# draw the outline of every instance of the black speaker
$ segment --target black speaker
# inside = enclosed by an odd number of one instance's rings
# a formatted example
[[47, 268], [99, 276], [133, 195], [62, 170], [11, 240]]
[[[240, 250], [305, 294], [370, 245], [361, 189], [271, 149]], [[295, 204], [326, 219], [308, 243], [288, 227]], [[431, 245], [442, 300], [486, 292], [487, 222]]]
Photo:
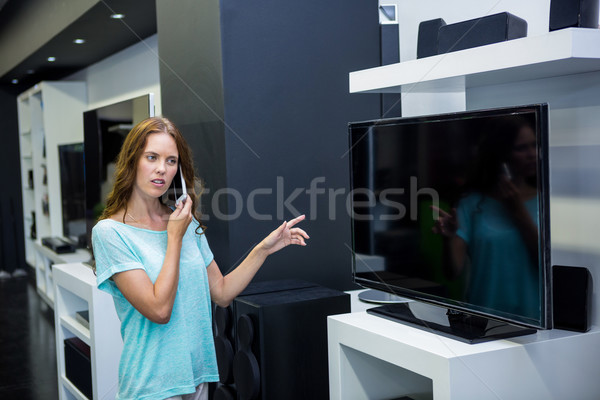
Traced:
[[[348, 294], [303, 281], [285, 280], [253, 283], [230, 305], [233, 328], [233, 344], [235, 354], [231, 360], [228, 346], [216, 346], [220, 374], [224, 370], [224, 376], [220, 377], [221, 383], [215, 392], [213, 398], [225, 399], [235, 395], [240, 400], [269, 399], [326, 399], [329, 395], [327, 332], [326, 320], [328, 315], [350, 312], [350, 299]], [[215, 311], [215, 325], [226, 325], [217, 321], [222, 311]], [[221, 327], [217, 327], [215, 337], [223, 336]], [[230, 368], [233, 372], [233, 381], [227, 380]], [[220, 366], [225, 359], [226, 367]]]
[[438, 32], [441, 27], [446, 25], [446, 23], [442, 18], [432, 19], [433, 20], [422, 21], [419, 25], [418, 31], [417, 52], [417, 59], [432, 56], [438, 54]]
[[590, 329], [591, 319], [591, 310], [593, 286], [592, 278], [588, 269], [584, 267], [562, 266], [555, 265], [552, 270], [553, 286], [553, 321], [554, 328], [582, 332], [586, 332]]
[[552, 31], [571, 27], [594, 28], [598, 28], [599, 4], [599, 0], [551, 0], [550, 7], [550, 11], [549, 30]]
[[502, 13], [496, 14], [440, 27], [438, 33], [438, 53], [441, 54], [480, 46], [519, 38], [527, 36], [527, 22], [521, 18], [506, 12]]
[[381, 64], [382, 65], [386, 65], [400, 62], [399, 49], [399, 27], [397, 23], [395, 24], [380, 24]]

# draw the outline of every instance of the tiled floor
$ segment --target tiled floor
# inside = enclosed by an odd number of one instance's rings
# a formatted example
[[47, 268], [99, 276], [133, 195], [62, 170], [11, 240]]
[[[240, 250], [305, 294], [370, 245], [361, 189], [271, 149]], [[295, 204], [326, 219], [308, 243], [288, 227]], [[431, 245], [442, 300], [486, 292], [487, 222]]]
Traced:
[[0, 399], [37, 400], [51, 400], [58, 399], [57, 375], [53, 310], [46, 305], [37, 294], [33, 280], [28, 278], [15, 278], [7, 280], [0, 280]]

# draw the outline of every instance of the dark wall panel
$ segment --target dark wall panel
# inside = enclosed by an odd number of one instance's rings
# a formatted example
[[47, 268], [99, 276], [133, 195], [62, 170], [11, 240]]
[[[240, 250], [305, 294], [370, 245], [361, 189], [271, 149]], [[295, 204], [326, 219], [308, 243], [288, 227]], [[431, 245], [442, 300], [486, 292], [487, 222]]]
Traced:
[[[185, 128], [198, 162], [199, 155], [212, 145], [211, 162], [199, 171], [203, 177], [219, 177], [219, 188], [228, 187], [227, 208], [219, 210], [232, 219], [225, 222], [228, 238], [212, 234], [213, 225], [224, 221], [209, 221], [208, 239], [214, 249], [216, 240], [229, 240], [226, 261], [216, 255], [221, 269], [227, 272], [255, 244], [285, 219], [292, 219], [298, 212], [307, 214], [307, 221], [301, 224], [311, 236], [307, 248], [288, 248], [270, 258], [255, 279], [301, 278], [337, 289], [351, 289], [350, 219], [346, 209], [349, 181], [347, 122], [380, 117], [381, 106], [379, 94], [348, 94], [348, 72], [379, 65], [380, 55], [377, 1], [352, 0], [327, 2], [279, 2], [268, 0], [258, 2], [229, 1], [220, 3], [220, 35], [215, 37], [213, 28], [193, 26], [198, 22], [193, 13], [215, 16], [214, 6], [208, 2], [162, 2], [157, 3], [160, 57], [165, 61], [161, 65], [161, 84], [163, 111], [178, 123], [192, 117], [175, 114], [185, 107], [187, 113], [205, 113], [188, 109], [203, 106], [184, 90], [190, 90], [169, 77], [170, 72], [163, 72], [164, 63], [178, 65], [184, 80], [200, 87], [212, 84], [216, 92], [204, 92], [216, 96], [217, 82], [222, 83], [221, 101], [224, 119], [217, 136], [223, 140], [215, 147], [192, 126]], [[201, 67], [210, 60], [211, 65], [217, 65], [216, 56], [221, 57], [221, 73]], [[309, 196], [310, 182], [318, 182], [318, 188], [325, 192]], [[214, 47], [197, 45], [205, 40], [220, 44], [220, 55]], [[167, 44], [175, 41], [184, 41], [176, 52]], [[329, 193], [337, 189], [337, 196]], [[289, 207], [283, 204], [287, 198]]]
[[[224, 131], [220, 35], [219, 14], [219, 6], [217, 2], [188, 0], [176, 2], [157, 0], [156, 4], [157, 10], [158, 47], [161, 61], [160, 68], [161, 98], [163, 115], [174, 121], [192, 148], [197, 175], [203, 179], [209, 192], [202, 199], [202, 209], [208, 219], [204, 225], [208, 225], [207, 237], [218, 262], [225, 265], [229, 264], [228, 237], [228, 223], [211, 216], [212, 193], [221, 188], [227, 186], [226, 169], [226, 153]], [[226, 214], [227, 204], [221, 202], [219, 208]]]
[[21, 186], [20, 159], [18, 121], [16, 93], [9, 88], [0, 87], [0, 110], [2, 110], [0, 121], [0, 132], [2, 132], [2, 144], [3, 148], [0, 166], [7, 173], [3, 174], [3, 184], [4, 188], [0, 197], [0, 246], [0, 269], [10, 272], [17, 268], [25, 268], [23, 221]]

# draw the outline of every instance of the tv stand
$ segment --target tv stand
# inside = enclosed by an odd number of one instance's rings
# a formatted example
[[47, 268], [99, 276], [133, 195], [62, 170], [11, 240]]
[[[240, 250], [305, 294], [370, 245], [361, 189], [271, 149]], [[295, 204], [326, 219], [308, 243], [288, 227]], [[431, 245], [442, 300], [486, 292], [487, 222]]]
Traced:
[[600, 329], [596, 326], [584, 334], [555, 329], [539, 331], [535, 334], [504, 340], [491, 341], [472, 345], [363, 312], [328, 316], [328, 339], [330, 394], [331, 400], [354, 399], [390, 399], [405, 396], [420, 400], [505, 399], [596, 399], [600, 390], [600, 380], [596, 377], [600, 367], [600, 351], [597, 344], [600, 339]]
[[520, 327], [488, 318], [469, 314], [436, 306], [415, 302], [390, 304], [368, 309], [367, 313], [395, 321], [407, 323], [412, 326], [471, 344], [500, 339], [532, 334], [536, 333], [537, 329]]

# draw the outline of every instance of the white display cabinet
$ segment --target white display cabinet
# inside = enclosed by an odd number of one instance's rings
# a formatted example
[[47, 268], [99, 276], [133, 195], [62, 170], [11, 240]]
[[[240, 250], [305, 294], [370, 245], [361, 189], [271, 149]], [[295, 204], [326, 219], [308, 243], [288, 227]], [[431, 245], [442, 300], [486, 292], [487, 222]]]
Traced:
[[[548, 102], [550, 123], [550, 160], [552, 264], [588, 266], [595, 282], [600, 282], [600, 254], [597, 243], [597, 229], [600, 212], [600, 199], [593, 183], [600, 180], [600, 163], [595, 150], [599, 145], [600, 107], [596, 96], [600, 88], [600, 29], [570, 28], [534, 36], [350, 73], [349, 80], [351, 93], [401, 92], [403, 115], [410, 116]], [[586, 334], [557, 330], [541, 331], [535, 335], [474, 345], [469, 345], [399, 323], [392, 322], [363, 312], [329, 317], [328, 324], [331, 399], [380, 399], [407, 396], [420, 400], [477, 399], [560, 399], [565, 398], [596, 399], [600, 390], [600, 382], [594, 374], [600, 369], [600, 351], [595, 343], [600, 339], [598, 324], [600, 300], [595, 290], [592, 299], [592, 330]]]
[[41, 244], [39, 239], [33, 242], [33, 246], [35, 255], [35, 264], [36, 285], [37, 291], [41, 298], [53, 309], [55, 304], [54, 298], [53, 269], [55, 264], [62, 264], [84, 262], [90, 261], [91, 256], [87, 249], [79, 249], [72, 253], [57, 254], [47, 247]]
[[[68, 399], [84, 400], [88, 398], [66, 377], [65, 366], [64, 340], [73, 337], [77, 337], [90, 347], [90, 356], [93, 399], [115, 399], [118, 387], [118, 367], [123, 345], [120, 333], [120, 322], [116, 313], [112, 296], [98, 289], [94, 272], [86, 265], [80, 263], [54, 265], [53, 271], [54, 277], [56, 345], [57, 357], [59, 398], [63, 400]], [[89, 328], [78, 321], [76, 312], [89, 311]]]
[[416, 400], [486, 400], [509, 399], [513, 400], [546, 399], [597, 399], [600, 388], [597, 372], [600, 367], [600, 350], [597, 345], [600, 338], [600, 330], [595, 328], [585, 334], [558, 330], [540, 331], [536, 334], [472, 345], [363, 312], [328, 317], [328, 339], [330, 394], [331, 400], [370, 400], [400, 398], [405, 395]]
[[[41, 82], [18, 96], [17, 100], [20, 144], [21, 172], [25, 258], [27, 263], [35, 269], [39, 294], [52, 306], [52, 273], [47, 267], [58, 260], [49, 259], [41, 249], [40, 239], [49, 236], [63, 236], [62, 217], [62, 206], [58, 148], [60, 144], [83, 142], [83, 112], [86, 107], [86, 85], [82, 82]], [[86, 261], [90, 256], [80, 256], [69, 261]], [[58, 262], [66, 262], [63, 258]]]

